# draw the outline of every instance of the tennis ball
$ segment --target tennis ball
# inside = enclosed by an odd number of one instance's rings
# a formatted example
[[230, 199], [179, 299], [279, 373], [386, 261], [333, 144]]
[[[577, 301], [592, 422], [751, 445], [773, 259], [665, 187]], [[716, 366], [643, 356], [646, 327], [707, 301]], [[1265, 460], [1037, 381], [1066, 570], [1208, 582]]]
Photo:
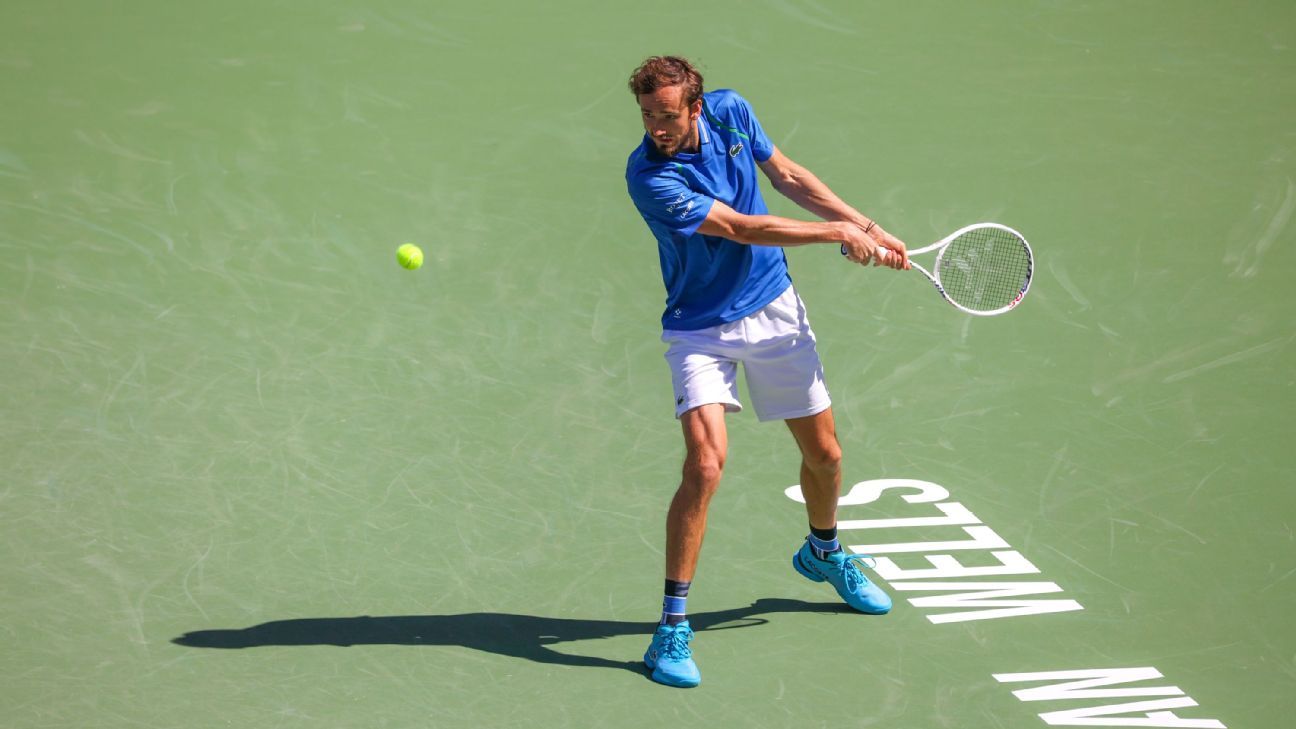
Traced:
[[423, 263], [424, 258], [423, 253], [419, 247], [411, 243], [405, 243], [398, 248], [397, 255], [398, 263], [406, 269], [413, 270], [420, 268]]

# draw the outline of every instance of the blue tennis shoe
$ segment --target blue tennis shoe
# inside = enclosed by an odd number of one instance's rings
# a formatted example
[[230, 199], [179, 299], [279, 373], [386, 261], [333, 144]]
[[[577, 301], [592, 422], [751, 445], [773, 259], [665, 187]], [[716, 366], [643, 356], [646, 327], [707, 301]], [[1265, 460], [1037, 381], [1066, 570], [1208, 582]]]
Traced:
[[651, 676], [653, 680], [666, 685], [677, 687], [694, 687], [700, 684], [700, 673], [693, 659], [689, 644], [695, 635], [687, 620], [676, 625], [659, 625], [644, 656], [644, 662], [652, 672]]
[[825, 559], [816, 558], [808, 539], [792, 558], [793, 567], [802, 575], [815, 582], [828, 581], [851, 608], [869, 614], [884, 614], [890, 611], [893, 602], [889, 596], [865, 577], [858, 565], [869, 559], [866, 555], [852, 555], [847, 557], [843, 550], [827, 554]]

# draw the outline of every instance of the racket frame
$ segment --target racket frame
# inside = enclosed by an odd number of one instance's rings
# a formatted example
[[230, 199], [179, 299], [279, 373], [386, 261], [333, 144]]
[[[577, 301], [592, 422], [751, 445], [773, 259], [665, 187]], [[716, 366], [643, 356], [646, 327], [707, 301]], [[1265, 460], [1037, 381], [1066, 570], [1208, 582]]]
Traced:
[[[928, 278], [942, 297], [951, 305], [963, 312], [977, 316], [992, 316], [1002, 314], [1012, 309], [1022, 301], [1029, 290], [1033, 277], [1034, 262], [1032, 249], [1022, 234], [1014, 229], [998, 223], [976, 223], [959, 229], [937, 242], [916, 250], [908, 251], [911, 266]], [[995, 228], [1003, 230], [1015, 236], [1022, 244], [1026, 250], [1028, 259], [1028, 266], [1024, 282], [1017, 296], [1007, 305], [994, 310], [986, 311], [973, 310], [956, 302], [948, 295], [938, 277], [920, 264], [912, 260], [912, 256], [938, 250], [936, 260], [932, 269], [939, 273], [941, 261], [950, 242], [969, 231], [987, 228]], [[881, 253], [884, 257], [890, 253], [883, 249]]]

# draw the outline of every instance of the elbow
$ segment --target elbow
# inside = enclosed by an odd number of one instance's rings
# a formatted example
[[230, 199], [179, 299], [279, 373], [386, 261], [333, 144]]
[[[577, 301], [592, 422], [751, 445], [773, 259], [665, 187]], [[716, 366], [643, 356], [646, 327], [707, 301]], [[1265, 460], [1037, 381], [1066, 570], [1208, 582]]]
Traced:
[[805, 178], [800, 169], [790, 168], [781, 171], [781, 174], [776, 178], [771, 180], [771, 184], [777, 191], [786, 196], [804, 187], [805, 183]]
[[698, 228], [698, 232], [709, 236], [718, 237], [744, 244], [748, 244], [753, 242], [757, 227], [749, 216], [729, 215], [717, 219], [709, 218]]
[[789, 176], [772, 183], [773, 188], [782, 196], [795, 201], [807, 190], [802, 179], [794, 176]]
[[727, 229], [723, 237], [742, 244], [751, 244], [756, 242], [756, 236], [757, 228], [750, 219], [739, 219], [728, 222]]

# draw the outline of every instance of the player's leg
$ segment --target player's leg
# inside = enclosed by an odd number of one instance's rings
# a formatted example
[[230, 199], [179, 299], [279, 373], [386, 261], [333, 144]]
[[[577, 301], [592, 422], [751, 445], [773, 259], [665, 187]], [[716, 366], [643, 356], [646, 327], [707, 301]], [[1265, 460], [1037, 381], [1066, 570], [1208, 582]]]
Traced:
[[726, 409], [720, 403], [712, 403], [692, 409], [680, 417], [686, 448], [686, 452], [681, 481], [670, 506], [667, 519], [666, 554], [666, 578], [678, 582], [692, 582], [705, 531], [708, 506], [720, 483], [727, 452], [727, 435], [724, 418]]
[[803, 302], [790, 286], [780, 297], [746, 320], [751, 347], [742, 356], [754, 409], [760, 420], [784, 419], [801, 449], [801, 483], [812, 533], [793, 558], [793, 565], [801, 575], [815, 581], [829, 581], [851, 607], [867, 613], [886, 613], [892, 605], [888, 596], [864, 577], [857, 564], [860, 558], [845, 555], [836, 541], [836, 510], [841, 480], [841, 450], [836, 437], [834, 419], [815, 340]]
[[753, 405], [759, 419], [765, 421], [778, 419], [786, 422], [801, 451], [801, 484], [811, 527], [826, 530], [835, 527], [837, 502], [841, 478], [841, 450], [837, 440], [832, 410], [814, 334], [809, 325], [804, 304], [790, 286], [783, 294], [748, 319], [748, 334], [753, 342], [743, 359]]
[[724, 419], [725, 405], [709, 403], [687, 411], [680, 416], [686, 448], [681, 481], [669, 507], [666, 529], [666, 575], [661, 619], [644, 659], [655, 681], [676, 687], [692, 687], [700, 683], [700, 674], [689, 647], [694, 634], [686, 617], [685, 600], [695, 572], [705, 532], [709, 504], [720, 483], [727, 451], [727, 437]]
[[665, 581], [660, 622], [644, 659], [655, 681], [677, 687], [697, 686], [701, 678], [689, 647], [693, 634], [686, 617], [685, 602], [696, 568], [705, 531], [709, 504], [719, 484], [728, 450], [724, 414], [742, 409], [737, 397], [736, 362], [724, 354], [733, 327], [723, 326], [697, 332], [665, 332], [662, 339], [670, 345], [665, 356], [671, 368], [676, 410], [682, 428], [686, 449], [681, 479], [667, 514]]
[[836, 436], [833, 416], [830, 408], [812, 416], [790, 419], [786, 422], [801, 451], [801, 487], [810, 524], [810, 533], [793, 558], [793, 566], [800, 574], [813, 581], [828, 581], [851, 607], [864, 613], [879, 614], [888, 612], [893, 604], [890, 597], [865, 577], [857, 564], [865, 559], [857, 555], [847, 556], [837, 540], [836, 514], [841, 482], [841, 449]]
[[842, 453], [836, 434], [832, 411], [831, 407], [816, 414], [804, 417], [785, 420], [802, 454], [800, 472], [800, 481], [810, 525], [813, 529], [824, 530], [835, 529], [837, 506], [841, 483], [841, 467]]

